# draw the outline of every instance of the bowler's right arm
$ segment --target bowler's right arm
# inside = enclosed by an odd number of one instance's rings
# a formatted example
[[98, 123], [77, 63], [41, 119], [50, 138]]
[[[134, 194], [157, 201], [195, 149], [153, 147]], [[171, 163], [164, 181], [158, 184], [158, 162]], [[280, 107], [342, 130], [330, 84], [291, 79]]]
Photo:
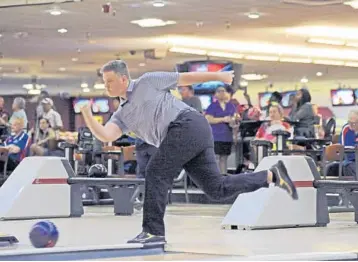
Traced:
[[121, 137], [123, 133], [119, 126], [115, 123], [111, 121], [112, 122], [109, 122], [104, 126], [99, 123], [93, 116], [91, 111], [91, 107], [86, 106], [81, 109], [83, 117], [87, 126], [91, 131], [96, 138], [105, 143], [114, 141]]

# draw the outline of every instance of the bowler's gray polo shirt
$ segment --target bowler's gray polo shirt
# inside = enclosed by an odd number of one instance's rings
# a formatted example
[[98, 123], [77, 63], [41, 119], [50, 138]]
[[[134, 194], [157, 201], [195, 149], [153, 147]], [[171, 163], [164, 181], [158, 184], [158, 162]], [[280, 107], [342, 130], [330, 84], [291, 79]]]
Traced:
[[131, 82], [128, 88], [127, 95], [127, 101], [120, 106], [109, 121], [116, 124], [124, 133], [130, 131], [135, 133], [137, 137], [154, 146], [159, 147], [167, 133], [168, 127], [171, 122], [176, 119], [181, 112], [191, 110], [195, 110], [176, 98], [170, 93], [170, 89], [176, 89], [179, 77], [179, 73], [171, 72], [155, 72], [145, 74], [136, 80]]

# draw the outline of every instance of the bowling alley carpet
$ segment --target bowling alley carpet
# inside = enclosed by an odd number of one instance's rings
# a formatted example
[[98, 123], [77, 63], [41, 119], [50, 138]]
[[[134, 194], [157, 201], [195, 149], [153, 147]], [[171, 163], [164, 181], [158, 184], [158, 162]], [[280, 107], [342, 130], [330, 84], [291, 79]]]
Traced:
[[[123, 258], [113, 257], [108, 257], [104, 259], [127, 260], [294, 260], [358, 260], [358, 227], [353, 220], [354, 214], [350, 213], [331, 214], [331, 222], [327, 227], [245, 231], [239, 230], [221, 230], [220, 224], [230, 206], [226, 205], [204, 205], [176, 204], [168, 206], [166, 220], [167, 240], [166, 253], [146, 256], [141, 255]], [[60, 249], [95, 246], [102, 246], [121, 245], [141, 231], [141, 212], [137, 212], [132, 216], [113, 216], [113, 206], [99, 206], [97, 207], [86, 207], [84, 216], [80, 218], [71, 218], [51, 219], [58, 227], [60, 234], [59, 242], [53, 250]], [[28, 233], [35, 220], [26, 220], [24, 221], [0, 221], [0, 232], [16, 235], [20, 242], [17, 246], [11, 248], [14, 252], [31, 249]], [[82, 259], [80, 255], [75, 259]], [[9, 250], [5, 247], [0, 249]]]

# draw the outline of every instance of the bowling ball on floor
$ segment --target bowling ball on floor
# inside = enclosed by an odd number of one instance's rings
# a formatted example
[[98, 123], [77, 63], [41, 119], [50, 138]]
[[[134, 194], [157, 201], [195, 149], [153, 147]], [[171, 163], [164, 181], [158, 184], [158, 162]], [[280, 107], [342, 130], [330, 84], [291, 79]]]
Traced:
[[55, 246], [57, 242], [59, 237], [59, 233], [56, 226], [51, 222], [49, 221], [41, 221], [37, 223], [31, 228], [31, 230], [29, 236], [30, 240], [32, 244], [35, 248], [46, 248], [53, 247]]

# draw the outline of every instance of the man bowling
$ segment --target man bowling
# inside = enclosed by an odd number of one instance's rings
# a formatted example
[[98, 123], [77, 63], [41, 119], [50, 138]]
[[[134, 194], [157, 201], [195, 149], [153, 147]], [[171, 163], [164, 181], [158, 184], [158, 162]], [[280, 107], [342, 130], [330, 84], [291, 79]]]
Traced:
[[81, 111], [87, 125], [96, 137], [103, 142], [110, 142], [115, 140], [127, 131], [133, 131], [140, 139], [158, 148], [156, 152], [151, 158], [146, 169], [145, 199], [143, 209], [143, 215], [142, 232], [127, 243], [154, 243], [165, 242], [165, 236], [164, 215], [166, 207], [168, 192], [174, 180], [183, 168], [187, 171], [191, 179], [211, 198], [217, 200], [226, 199], [242, 193], [255, 191], [272, 183], [286, 191], [293, 199], [298, 199], [297, 191], [287, 172], [283, 162], [279, 161], [268, 170], [247, 174], [240, 174], [229, 176], [222, 176], [216, 163], [213, 138], [211, 128], [204, 116], [173, 96], [169, 91], [180, 86], [187, 86], [197, 83], [211, 81], [220, 81], [230, 85], [233, 80], [233, 72], [197, 72], [193, 73], [159, 72], [147, 73], [136, 80], [131, 79], [126, 63], [120, 60], [115, 60], [104, 65], [101, 70], [108, 95], [112, 97], [120, 97], [121, 104], [108, 123], [104, 126], [100, 124], [94, 119], [89, 105], [83, 107]]

